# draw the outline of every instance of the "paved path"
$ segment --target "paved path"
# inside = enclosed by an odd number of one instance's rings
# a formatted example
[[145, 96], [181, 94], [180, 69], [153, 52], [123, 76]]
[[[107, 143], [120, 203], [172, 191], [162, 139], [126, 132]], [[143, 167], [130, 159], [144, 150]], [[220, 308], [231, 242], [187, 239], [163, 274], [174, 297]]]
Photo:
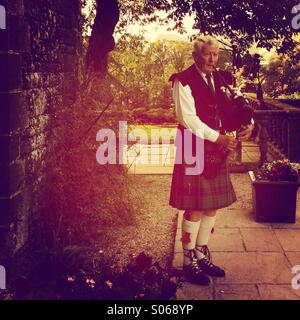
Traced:
[[[292, 288], [291, 281], [294, 276], [291, 270], [294, 265], [300, 265], [300, 211], [298, 206], [297, 222], [294, 224], [256, 223], [251, 210], [241, 209], [221, 209], [219, 212], [214, 233], [211, 237], [209, 245], [214, 263], [223, 267], [226, 271], [226, 278], [212, 279], [212, 284], [206, 288], [186, 282], [182, 286], [177, 292], [177, 298], [181, 300], [200, 300], [204, 299], [214, 300], [239, 299], [243, 300], [272, 299], [300, 299], [300, 289], [296, 290]], [[181, 270], [183, 254], [180, 240], [181, 232], [182, 211], [179, 211], [176, 237], [175, 241], [173, 265], [175, 269]]]

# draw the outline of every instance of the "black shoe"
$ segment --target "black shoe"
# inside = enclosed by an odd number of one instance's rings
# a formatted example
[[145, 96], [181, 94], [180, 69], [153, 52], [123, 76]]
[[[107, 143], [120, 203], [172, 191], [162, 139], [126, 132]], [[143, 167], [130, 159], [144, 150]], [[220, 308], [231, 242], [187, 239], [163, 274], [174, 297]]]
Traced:
[[186, 256], [190, 258], [190, 262], [188, 265], [184, 265], [183, 268], [184, 273], [188, 281], [196, 284], [206, 286], [210, 284], [210, 280], [208, 276], [202, 271], [198, 264], [195, 254], [193, 250], [189, 250], [188, 254], [185, 253]]
[[225, 277], [225, 271], [219, 267], [215, 265], [211, 262], [205, 257], [197, 261], [198, 262], [198, 266], [207, 274], [214, 277]]
[[204, 254], [205, 256], [204, 258], [200, 259], [197, 260], [198, 265], [202, 271], [211, 276], [216, 277], [225, 277], [225, 271], [219, 267], [215, 265], [211, 262], [211, 257], [210, 252], [207, 246], [197, 246], [196, 250], [197, 250]]

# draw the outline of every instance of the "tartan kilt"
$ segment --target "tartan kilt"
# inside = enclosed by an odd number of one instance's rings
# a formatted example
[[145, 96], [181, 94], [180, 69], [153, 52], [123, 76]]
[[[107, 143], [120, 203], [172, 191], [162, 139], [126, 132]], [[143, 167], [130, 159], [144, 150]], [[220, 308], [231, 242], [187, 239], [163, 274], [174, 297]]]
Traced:
[[185, 175], [185, 165], [176, 163], [174, 165], [169, 201], [169, 205], [180, 210], [210, 210], [223, 208], [228, 206], [237, 200], [235, 192], [230, 178], [228, 166], [228, 161], [224, 161], [221, 167], [219, 174], [213, 179], [208, 179], [201, 175]]

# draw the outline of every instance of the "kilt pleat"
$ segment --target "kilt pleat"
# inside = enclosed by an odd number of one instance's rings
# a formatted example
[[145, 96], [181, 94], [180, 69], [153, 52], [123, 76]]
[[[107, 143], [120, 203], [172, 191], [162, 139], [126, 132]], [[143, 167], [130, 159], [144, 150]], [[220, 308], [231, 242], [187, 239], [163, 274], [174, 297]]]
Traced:
[[169, 205], [180, 210], [210, 210], [223, 208], [228, 206], [237, 200], [230, 177], [227, 162], [224, 162], [218, 175], [212, 179], [208, 179], [201, 175], [185, 175], [185, 168], [183, 164], [174, 163], [174, 166], [169, 201]]

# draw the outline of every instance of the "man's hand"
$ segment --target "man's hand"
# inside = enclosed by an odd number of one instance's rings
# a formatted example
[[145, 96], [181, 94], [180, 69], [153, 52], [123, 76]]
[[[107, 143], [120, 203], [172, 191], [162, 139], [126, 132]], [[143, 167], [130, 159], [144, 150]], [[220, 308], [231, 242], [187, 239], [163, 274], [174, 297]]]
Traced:
[[247, 124], [249, 125], [242, 126], [242, 128], [243, 130], [239, 132], [238, 133], [237, 137], [238, 141], [247, 141], [251, 136], [252, 132], [254, 128], [254, 125], [252, 124]]
[[216, 139], [216, 143], [222, 146], [225, 150], [229, 150], [231, 151], [235, 149], [237, 145], [237, 140], [232, 137], [225, 135], [219, 134], [219, 136], [217, 140]]

